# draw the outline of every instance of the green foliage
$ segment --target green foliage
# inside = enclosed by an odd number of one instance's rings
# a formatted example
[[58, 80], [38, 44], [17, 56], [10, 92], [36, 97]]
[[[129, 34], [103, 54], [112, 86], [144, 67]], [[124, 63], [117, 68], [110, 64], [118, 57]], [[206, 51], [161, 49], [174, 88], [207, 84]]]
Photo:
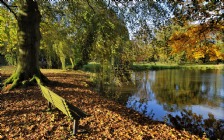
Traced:
[[[56, 5], [55, 7], [55, 14], [52, 18], [52, 15], [44, 15], [46, 16], [41, 24], [42, 39], [41, 44], [41, 52], [43, 52], [42, 56], [42, 59], [46, 59], [47, 67], [49, 68], [53, 67], [53, 63], [59, 63], [56, 61], [60, 61], [62, 70], [63, 69], [65, 69], [65, 64], [66, 58], [73, 58], [73, 52], [74, 52], [72, 47], [74, 46], [72, 41], [70, 37], [69, 36], [68, 28], [66, 26], [66, 20], [62, 16], [60, 21], [56, 21], [57, 16], [60, 16], [60, 14], [56, 11], [58, 7]], [[42, 11], [46, 10], [44, 8], [46, 7], [42, 7], [43, 9]]]
[[100, 72], [100, 67], [101, 67], [99, 63], [88, 63], [88, 64], [83, 66], [83, 70], [85, 71], [94, 72]]
[[14, 65], [16, 64], [17, 54], [18, 49], [17, 48], [18, 41], [17, 32], [18, 29], [16, 20], [15, 19], [12, 14], [8, 14], [8, 11], [6, 10], [2, 7], [0, 7], [0, 14], [1, 12], [0, 19], [0, 35], [1, 33], [0, 40], [0, 54], [4, 55], [6, 60], [10, 65]]
[[7, 53], [6, 55], [5, 53], [5, 59], [9, 65], [16, 65], [16, 62], [17, 58], [16, 54], [11, 53]]
[[156, 63], [147, 63], [143, 64], [139, 63], [134, 63], [131, 67], [131, 69], [136, 71], [147, 70], [156, 70], [171, 69], [177, 69], [181, 67], [175, 64], [171, 64], [167, 65], [169, 64], [165, 64], [159, 63], [160, 64]]
[[[73, 1], [75, 2], [58, 2], [51, 4], [46, 2], [41, 5], [41, 11], [47, 13], [43, 17], [43, 21], [41, 24], [42, 39], [41, 46], [42, 58], [46, 59], [48, 65], [52, 65], [53, 61], [60, 60], [63, 68], [65, 68], [65, 62], [69, 59], [72, 65], [78, 64], [79, 65], [87, 64], [91, 60], [102, 63], [102, 60], [106, 60], [112, 65], [113, 65], [122, 59], [128, 59], [128, 55], [129, 52], [125, 53], [130, 44], [128, 44], [128, 33], [126, 28], [123, 22], [117, 18], [116, 14], [112, 9], [108, 9], [104, 2], [94, 2], [90, 1], [92, 9], [87, 3], [83, 3], [80, 1]], [[49, 10], [45, 9], [47, 4], [53, 7]], [[62, 3], [66, 5], [61, 6]], [[63, 10], [63, 13], [60, 11]]]

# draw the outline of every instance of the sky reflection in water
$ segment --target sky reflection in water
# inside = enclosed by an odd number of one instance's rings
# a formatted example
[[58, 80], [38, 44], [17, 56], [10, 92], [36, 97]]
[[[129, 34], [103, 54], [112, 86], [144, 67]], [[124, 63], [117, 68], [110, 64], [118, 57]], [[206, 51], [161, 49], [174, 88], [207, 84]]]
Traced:
[[158, 120], [163, 121], [165, 116], [168, 114], [176, 115], [180, 115], [180, 113], [183, 109], [192, 110], [194, 113], [202, 115], [204, 119], [208, 118], [208, 113], [214, 114], [215, 118], [220, 119], [224, 119], [224, 72], [221, 70], [162, 70], [158, 71], [137, 72], [132, 75], [132, 80], [137, 86], [137, 91], [130, 98], [129, 96], [126, 107], [134, 109], [147, 116], [151, 116], [153, 112], [155, 114], [154, 119]]

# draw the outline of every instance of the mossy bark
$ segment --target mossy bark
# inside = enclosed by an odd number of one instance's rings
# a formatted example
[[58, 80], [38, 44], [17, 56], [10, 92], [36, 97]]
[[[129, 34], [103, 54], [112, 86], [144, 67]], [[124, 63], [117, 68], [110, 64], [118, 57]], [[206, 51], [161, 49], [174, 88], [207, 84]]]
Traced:
[[39, 65], [39, 52], [41, 35], [40, 32], [40, 28], [41, 16], [39, 11], [37, 2], [32, 0], [26, 0], [21, 3], [21, 7], [20, 7], [23, 12], [21, 12], [18, 16], [19, 38], [19, 45], [18, 43], [19, 51], [17, 69], [4, 83], [6, 90], [9, 90], [19, 85], [31, 83], [35, 81], [34, 77], [38, 77], [42, 81], [47, 81], [47, 78], [41, 73]]

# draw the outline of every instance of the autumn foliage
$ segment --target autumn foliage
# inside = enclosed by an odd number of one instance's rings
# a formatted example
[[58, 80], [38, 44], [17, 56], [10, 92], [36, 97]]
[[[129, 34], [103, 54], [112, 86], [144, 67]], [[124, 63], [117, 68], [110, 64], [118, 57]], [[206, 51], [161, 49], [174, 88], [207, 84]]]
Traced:
[[223, 53], [221, 46], [222, 48], [223, 43], [221, 40], [222, 35], [219, 31], [224, 30], [224, 26], [217, 24], [212, 26], [208, 24], [202, 24], [200, 25], [190, 25], [185, 28], [184, 29], [175, 31], [171, 37], [170, 38], [169, 43], [172, 48], [172, 54], [175, 54], [183, 52], [187, 60], [192, 61], [196, 61], [201, 60], [204, 62], [222, 60], [224, 60], [224, 51]]

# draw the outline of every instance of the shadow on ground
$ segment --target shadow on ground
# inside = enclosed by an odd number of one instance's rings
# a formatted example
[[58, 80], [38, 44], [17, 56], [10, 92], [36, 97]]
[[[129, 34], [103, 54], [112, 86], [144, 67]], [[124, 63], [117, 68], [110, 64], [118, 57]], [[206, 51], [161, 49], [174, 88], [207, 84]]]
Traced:
[[41, 95], [39, 88], [35, 86], [25, 88], [16, 89], [7, 93], [1, 93], [0, 96], [0, 138], [4, 139], [52, 139], [56, 138], [61, 139], [100, 139], [98, 138], [107, 139], [161, 139], [198, 139], [198, 137], [185, 131], [177, 130], [161, 122], [153, 121], [134, 111], [126, 108], [126, 107], [111, 100], [105, 98], [96, 93], [89, 84], [88, 74], [80, 71], [69, 71], [71, 72], [53, 73], [44, 73], [52, 82], [46, 86], [64, 98], [74, 105], [80, 108], [89, 114], [91, 114], [91, 116], [80, 121], [80, 126], [89, 131], [86, 133], [80, 133], [75, 136], [71, 135], [72, 122], [69, 118], [63, 115], [59, 111], [51, 112], [53, 113], [46, 112], [47, 102]]

